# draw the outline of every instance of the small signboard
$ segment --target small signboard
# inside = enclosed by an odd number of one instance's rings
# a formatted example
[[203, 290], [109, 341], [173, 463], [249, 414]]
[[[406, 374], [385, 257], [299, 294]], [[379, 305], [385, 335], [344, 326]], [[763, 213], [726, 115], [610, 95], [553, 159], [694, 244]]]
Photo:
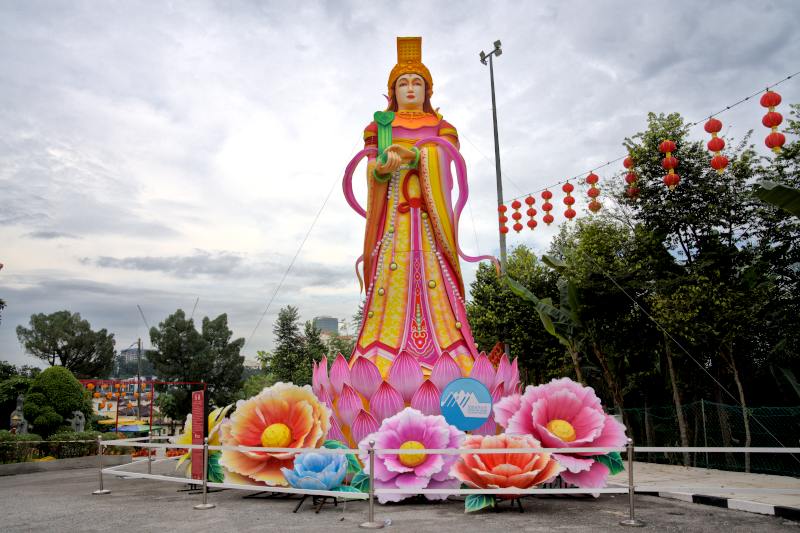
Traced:
[[[204, 391], [192, 391], [192, 445], [203, 445], [205, 434], [205, 410]], [[202, 480], [203, 476], [203, 449], [191, 449], [191, 479]]]
[[470, 378], [460, 378], [449, 383], [445, 388], [440, 398], [440, 405], [442, 414], [448, 423], [463, 431], [469, 431], [477, 429], [487, 421], [492, 411], [492, 399], [489, 391], [480, 381]]

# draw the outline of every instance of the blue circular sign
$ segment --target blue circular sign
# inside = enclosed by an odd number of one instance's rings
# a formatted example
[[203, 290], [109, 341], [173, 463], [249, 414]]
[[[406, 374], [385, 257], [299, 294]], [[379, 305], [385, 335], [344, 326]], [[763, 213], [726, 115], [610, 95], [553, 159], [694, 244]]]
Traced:
[[448, 423], [463, 431], [475, 430], [484, 424], [490, 416], [492, 411], [492, 399], [489, 390], [478, 380], [471, 378], [460, 378], [449, 383], [445, 388], [440, 398], [440, 406], [442, 414]]

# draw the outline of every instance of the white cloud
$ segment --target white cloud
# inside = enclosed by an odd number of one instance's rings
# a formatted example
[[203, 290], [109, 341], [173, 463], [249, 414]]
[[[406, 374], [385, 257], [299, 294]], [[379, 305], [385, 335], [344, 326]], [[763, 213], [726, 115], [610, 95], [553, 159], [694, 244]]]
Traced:
[[[487, 68], [478, 62], [478, 52], [500, 37], [505, 51], [495, 64], [501, 156], [506, 197], [518, 196], [620, 156], [622, 138], [644, 128], [647, 111], [678, 111], [695, 121], [797, 68], [786, 60], [800, 56], [800, 35], [795, 30], [800, 8], [795, 1], [735, 2], [705, 7], [687, 0], [664, 5], [585, 1], [569, 3], [457, 2], [364, 3], [198, 2], [187, 4], [51, 4], [7, 3], [0, 5], [0, 256], [0, 295], [9, 303], [0, 325], [0, 358], [24, 362], [13, 328], [35, 313], [67, 308], [116, 333], [120, 346], [147, 334], [135, 304], [141, 304], [152, 326], [178, 307], [190, 310], [199, 295], [197, 317], [227, 312], [236, 335], [248, 337], [330, 190], [334, 190], [286, 281], [246, 351], [271, 345], [271, 324], [281, 305], [296, 304], [305, 318], [323, 314], [349, 318], [361, 299], [352, 267], [361, 247], [364, 221], [346, 206], [338, 186], [344, 167], [361, 142], [361, 131], [384, 101], [386, 77], [395, 60], [394, 35], [423, 35], [424, 59], [435, 79], [434, 103], [458, 129], [470, 174], [471, 199], [461, 221], [461, 246], [469, 253], [497, 253], [492, 125]], [[762, 109], [753, 102], [721, 117], [737, 138], [753, 127], [760, 147]], [[545, 250], [557, 226], [508, 238]], [[800, 102], [800, 85], [793, 81], [781, 87], [785, 102]], [[463, 265], [467, 283], [474, 277], [475, 265]], [[364, 182], [359, 178], [356, 193], [364, 198]]]

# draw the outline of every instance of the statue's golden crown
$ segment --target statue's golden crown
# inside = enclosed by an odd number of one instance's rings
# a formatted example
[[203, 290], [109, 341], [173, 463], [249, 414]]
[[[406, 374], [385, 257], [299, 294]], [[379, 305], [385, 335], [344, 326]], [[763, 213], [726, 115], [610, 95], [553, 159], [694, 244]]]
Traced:
[[394, 89], [396, 80], [402, 75], [412, 73], [420, 75], [426, 82], [426, 93], [429, 98], [433, 91], [432, 90], [433, 83], [431, 74], [427, 67], [422, 63], [421, 58], [422, 53], [421, 48], [422, 37], [397, 37], [397, 63], [391, 71], [388, 82], [389, 97], [393, 97]]

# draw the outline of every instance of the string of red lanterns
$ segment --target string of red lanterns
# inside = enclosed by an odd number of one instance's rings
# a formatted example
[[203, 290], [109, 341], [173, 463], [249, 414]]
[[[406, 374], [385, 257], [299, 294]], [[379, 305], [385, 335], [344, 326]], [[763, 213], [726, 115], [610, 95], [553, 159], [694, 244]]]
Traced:
[[519, 200], [514, 200], [511, 205], [514, 210], [513, 215], [512, 213], [512, 218], [515, 222], [513, 226], [514, 231], [518, 233], [523, 229], [523, 225], [520, 222], [522, 215], [519, 211], [522, 205]]
[[504, 234], [508, 233], [509, 229], [506, 225], [508, 218], [505, 214], [507, 210], [506, 206], [502, 204], [498, 206], [499, 218], [498, 216], [499, 224], [499, 229], [500, 233]]
[[565, 194], [563, 202], [567, 207], [564, 213], [565, 218], [571, 220], [575, 217], [577, 213], [572, 207], [575, 202], [575, 198], [571, 194], [574, 189], [574, 187], [571, 183], [567, 182], [562, 186], [562, 190]]
[[674, 190], [680, 180], [680, 176], [673, 171], [678, 164], [678, 160], [672, 154], [676, 149], [676, 145], [674, 141], [670, 140], [664, 140], [658, 147], [659, 151], [666, 155], [662, 161], [662, 167], [668, 171], [668, 174], [664, 176], [663, 181], [670, 191]]
[[623, 160], [623, 165], [628, 171], [625, 177], [625, 180], [628, 185], [626, 192], [629, 198], [636, 199], [640, 192], [638, 185], [638, 176], [635, 171], [633, 157], [629, 155]]
[[590, 171], [590, 173], [585, 180], [589, 187], [587, 194], [590, 199], [588, 206], [589, 210], [594, 213], [598, 212], [602, 206], [597, 199], [600, 193], [600, 189], [596, 186], [599, 181], [599, 176]]
[[537, 222], [534, 218], [538, 211], [532, 206], [535, 204], [535, 198], [530, 195], [525, 198], [525, 202], [528, 206], [526, 213], [529, 217], [529, 219], [527, 222], [527, 226], [532, 230], [537, 226]]
[[550, 213], [553, 209], [553, 205], [549, 201], [553, 195], [549, 190], [544, 190], [541, 195], [543, 200], [546, 200], [542, 205], [542, 209], [545, 213], [542, 219], [548, 226], [553, 223], [554, 219], [553, 215]]
[[728, 164], [728, 159], [720, 153], [725, 145], [724, 140], [717, 135], [722, 128], [722, 121], [712, 117], [705, 123], [704, 127], [705, 131], [711, 134], [712, 138], [707, 145], [708, 149], [715, 154], [712, 158], [710, 162], [711, 167], [715, 169], [721, 175]]
[[760, 104], [769, 110], [762, 119], [762, 124], [766, 127], [771, 129], [771, 133], [765, 138], [765, 142], [766, 146], [776, 153], [780, 152], [782, 147], [785, 142], [785, 136], [781, 133], [777, 131], [777, 127], [782, 123], [782, 115], [775, 111], [775, 107], [781, 103], [782, 98], [778, 93], [767, 89], [760, 100]]

